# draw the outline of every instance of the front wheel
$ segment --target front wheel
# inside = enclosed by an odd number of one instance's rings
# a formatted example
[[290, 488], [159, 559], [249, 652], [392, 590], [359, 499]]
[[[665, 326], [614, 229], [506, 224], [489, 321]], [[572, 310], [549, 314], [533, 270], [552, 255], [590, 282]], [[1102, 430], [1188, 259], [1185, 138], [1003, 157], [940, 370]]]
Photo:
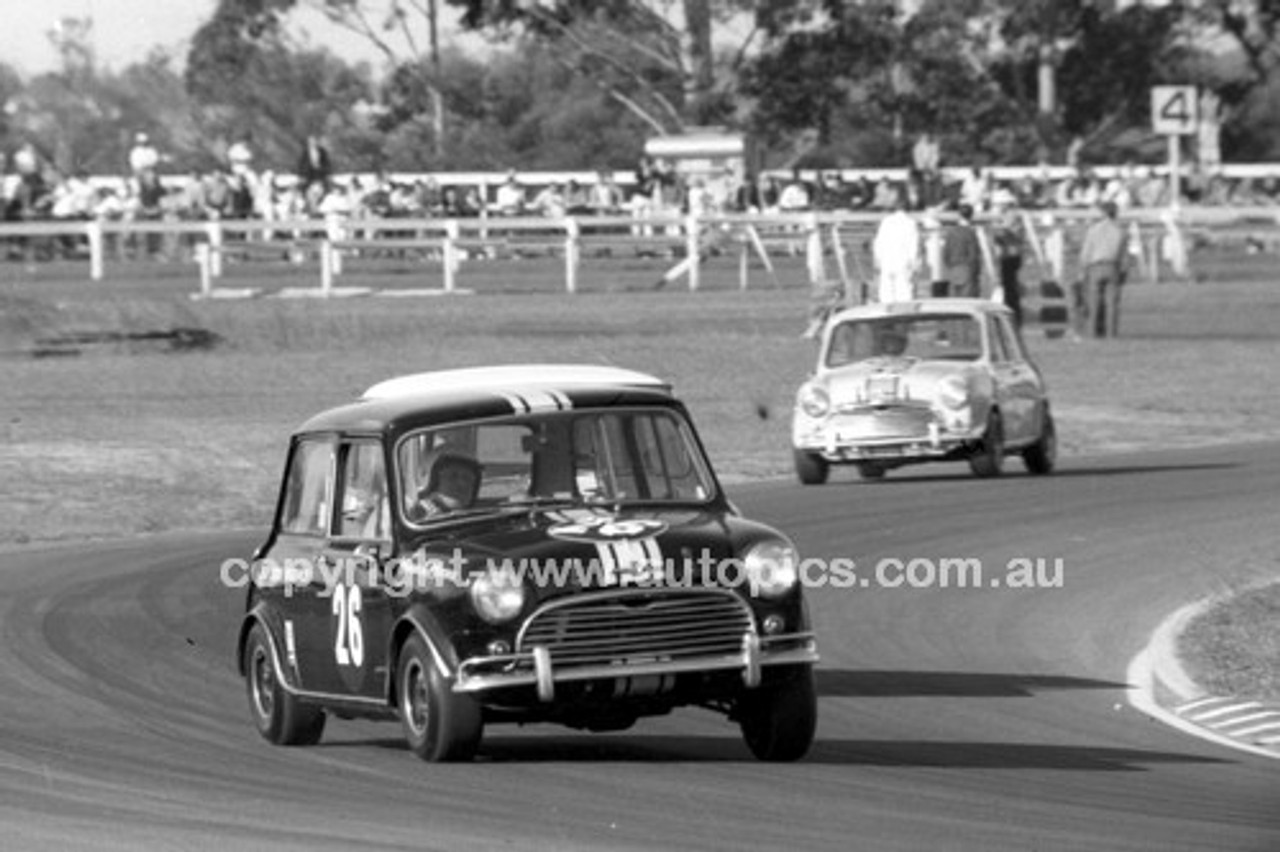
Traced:
[[248, 634], [243, 657], [247, 693], [252, 717], [259, 732], [266, 740], [277, 745], [313, 745], [321, 739], [325, 723], [325, 713], [319, 708], [304, 704], [288, 693], [282, 684], [265, 630], [261, 623], [255, 623]]
[[992, 411], [988, 416], [988, 422], [979, 447], [969, 461], [972, 472], [977, 476], [985, 478], [999, 476], [1003, 469], [1004, 451], [1003, 430], [999, 412]]
[[407, 742], [411, 751], [422, 759], [431, 762], [463, 762], [471, 760], [477, 751], [483, 732], [481, 708], [473, 696], [453, 692], [447, 679], [439, 670], [423, 639], [415, 633], [406, 642], [401, 651], [397, 671], [396, 690], [397, 704]]
[[824, 484], [828, 479], [830, 466], [828, 462], [820, 456], [803, 450], [795, 449], [793, 453], [794, 464], [797, 476], [801, 483], [807, 485], [817, 485]]
[[817, 698], [812, 666], [803, 665], [774, 681], [767, 680], [754, 690], [749, 690], [738, 700], [737, 715], [744, 740], [756, 759], [771, 762], [786, 762], [798, 760], [808, 752], [814, 738], [817, 720]]
[[1051, 473], [1055, 467], [1057, 450], [1056, 429], [1051, 413], [1046, 405], [1043, 416], [1042, 430], [1038, 440], [1023, 452], [1023, 462], [1029, 473], [1036, 475], [1043, 475]]

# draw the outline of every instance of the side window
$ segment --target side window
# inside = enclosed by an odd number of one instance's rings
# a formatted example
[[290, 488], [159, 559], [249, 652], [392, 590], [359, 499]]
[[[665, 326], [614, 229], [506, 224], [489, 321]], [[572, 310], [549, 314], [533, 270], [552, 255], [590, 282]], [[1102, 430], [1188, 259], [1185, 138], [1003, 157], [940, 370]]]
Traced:
[[380, 443], [375, 440], [354, 441], [347, 447], [343, 463], [341, 510], [338, 531], [339, 536], [372, 540], [390, 540], [390, 509], [384, 460]]
[[1010, 360], [1021, 362], [1027, 360], [1020, 338], [1014, 331], [1008, 317], [1002, 316], [996, 321], [1005, 343], [1006, 352]]
[[285, 487], [286, 491], [280, 522], [280, 530], [287, 533], [322, 536], [328, 532], [330, 509], [332, 505], [334, 462], [334, 444], [327, 439], [307, 439], [296, 444], [290, 463]]
[[988, 333], [991, 349], [991, 360], [995, 363], [1005, 363], [1008, 359], [1008, 353], [1006, 349], [1005, 341], [1001, 331], [999, 322], [993, 317], [989, 317], [987, 325]]

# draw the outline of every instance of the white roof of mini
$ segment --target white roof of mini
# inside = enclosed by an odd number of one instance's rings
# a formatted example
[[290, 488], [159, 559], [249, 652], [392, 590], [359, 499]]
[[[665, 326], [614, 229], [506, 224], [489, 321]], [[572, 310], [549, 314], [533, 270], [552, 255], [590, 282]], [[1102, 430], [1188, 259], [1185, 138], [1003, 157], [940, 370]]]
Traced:
[[669, 383], [651, 375], [621, 368], [599, 365], [546, 364], [521, 364], [465, 368], [418, 373], [391, 378], [371, 386], [360, 397], [365, 400], [381, 400], [456, 389], [467, 390], [518, 391], [522, 389], [535, 388], [544, 390], [586, 385], [670, 388]]
[[969, 313], [1004, 312], [1009, 310], [1005, 305], [985, 299], [965, 298], [932, 298], [900, 302], [864, 304], [844, 309], [834, 314], [830, 320], [863, 319], [917, 314], [958, 313]]

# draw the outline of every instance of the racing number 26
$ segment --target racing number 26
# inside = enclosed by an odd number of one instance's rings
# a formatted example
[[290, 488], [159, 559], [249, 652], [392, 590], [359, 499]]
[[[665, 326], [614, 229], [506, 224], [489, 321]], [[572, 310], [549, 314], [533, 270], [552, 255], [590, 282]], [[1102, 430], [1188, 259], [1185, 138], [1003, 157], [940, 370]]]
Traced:
[[339, 666], [350, 666], [361, 667], [363, 662], [363, 633], [360, 618], [362, 607], [362, 595], [360, 586], [336, 585], [333, 590], [331, 612], [337, 619], [334, 648], [336, 661]]

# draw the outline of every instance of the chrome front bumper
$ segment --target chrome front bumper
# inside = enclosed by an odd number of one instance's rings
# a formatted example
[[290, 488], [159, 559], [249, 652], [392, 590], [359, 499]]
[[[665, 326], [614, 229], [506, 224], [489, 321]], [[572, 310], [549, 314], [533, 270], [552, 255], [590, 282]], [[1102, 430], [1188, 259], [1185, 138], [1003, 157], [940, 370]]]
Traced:
[[972, 439], [954, 436], [932, 440], [906, 439], [863, 441], [855, 443], [830, 441], [808, 449], [819, 454], [828, 461], [835, 462], [930, 458], [943, 458], [967, 445]]
[[554, 701], [556, 683], [674, 675], [688, 673], [739, 670], [746, 688], [754, 688], [760, 684], [762, 667], [817, 663], [819, 659], [813, 632], [795, 633], [762, 637], [753, 632], [743, 634], [740, 653], [675, 659], [638, 657], [602, 664], [556, 666], [553, 654], [544, 646], [536, 645], [528, 651], [496, 656], [473, 657], [461, 662], [455, 675], [453, 690], [464, 694], [511, 687], [536, 686], [538, 698], [544, 702]]
[[795, 449], [816, 454], [831, 462], [843, 462], [902, 459], [933, 459], [947, 457], [981, 439], [983, 429], [979, 427], [964, 431], [943, 430], [937, 422], [930, 422], [920, 434], [899, 434], [859, 435], [844, 432], [837, 426], [825, 425], [803, 433], [797, 432], [794, 438]]

